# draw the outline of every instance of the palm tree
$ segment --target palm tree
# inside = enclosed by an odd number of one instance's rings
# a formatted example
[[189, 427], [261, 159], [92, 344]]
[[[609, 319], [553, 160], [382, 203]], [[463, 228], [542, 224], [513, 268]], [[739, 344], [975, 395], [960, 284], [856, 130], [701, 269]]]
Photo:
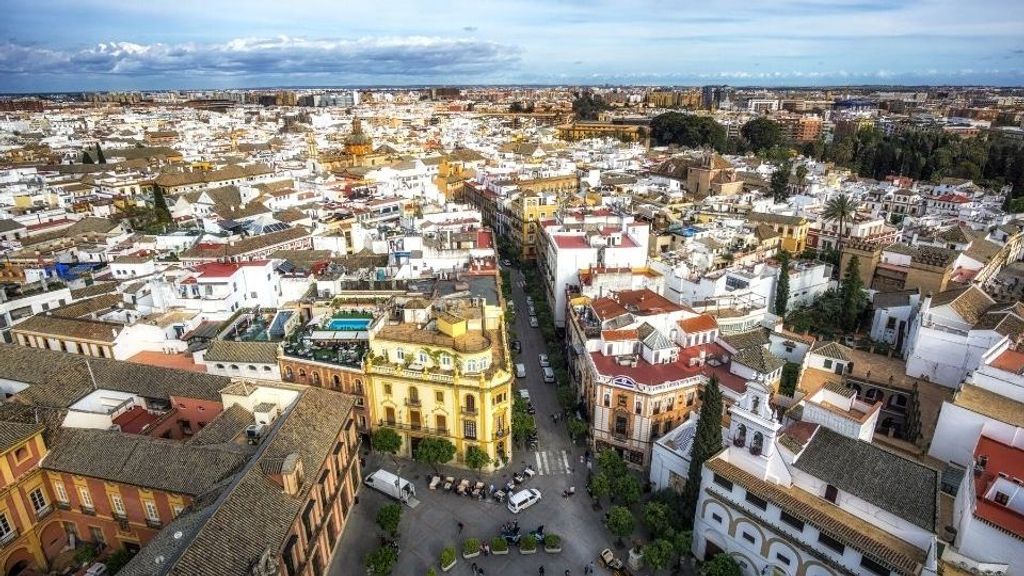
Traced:
[[837, 237], [837, 244], [836, 249], [841, 254], [842, 250], [843, 232], [845, 227], [845, 223], [849, 220], [856, 214], [859, 203], [846, 194], [842, 194], [832, 198], [826, 202], [824, 211], [822, 215], [825, 220], [832, 221], [838, 221], [839, 227]]

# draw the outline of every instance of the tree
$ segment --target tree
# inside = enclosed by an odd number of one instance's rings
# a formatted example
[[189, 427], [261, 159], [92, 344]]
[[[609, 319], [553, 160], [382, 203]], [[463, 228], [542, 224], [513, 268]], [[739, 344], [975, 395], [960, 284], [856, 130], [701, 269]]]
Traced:
[[386, 576], [390, 574], [398, 559], [396, 550], [390, 546], [384, 546], [375, 550], [367, 555], [364, 562], [370, 576]]
[[674, 554], [674, 548], [671, 542], [659, 538], [643, 547], [643, 557], [645, 561], [655, 573], [660, 570], [667, 567]]
[[866, 299], [863, 289], [863, 282], [859, 273], [859, 258], [854, 255], [849, 260], [840, 287], [841, 313], [841, 326], [850, 332], [856, 329], [859, 321], [860, 314], [866, 303]]
[[806, 164], [801, 164], [795, 168], [795, 174], [800, 184], [802, 185], [806, 182], [806, 178], [808, 173], [808, 169]]
[[710, 560], [702, 565], [700, 571], [701, 576], [742, 576], [741, 568], [733, 557], [724, 553], [719, 553]]
[[642, 490], [639, 480], [631, 472], [626, 472], [617, 477], [614, 477], [613, 485], [616, 498], [625, 505], [629, 506], [639, 501]]
[[135, 553], [126, 549], [122, 548], [119, 549], [108, 557], [105, 563], [108, 573], [112, 575], [116, 574], [134, 557]]
[[684, 507], [683, 514], [689, 524], [695, 516], [695, 511], [701, 483], [703, 463], [722, 449], [722, 398], [717, 377], [712, 375], [704, 389], [701, 408], [693, 445], [691, 451], [691, 459], [687, 482], [684, 488]]
[[587, 435], [588, 428], [585, 422], [579, 418], [573, 417], [567, 421], [567, 430], [570, 437], [574, 443]]
[[788, 300], [790, 293], [789, 283], [790, 279], [790, 254], [784, 250], [779, 253], [779, 260], [780, 268], [775, 291], [775, 314], [781, 318], [784, 318], [788, 307]]
[[81, 163], [84, 164], [94, 164], [93, 158], [91, 156], [87, 151], [83, 151], [82, 154]]
[[752, 150], [761, 153], [782, 144], [783, 140], [782, 131], [779, 124], [764, 116], [760, 116], [749, 121], [741, 127], [740, 133], [747, 142]]
[[605, 473], [610, 478], [616, 478], [628, 472], [625, 464], [621, 457], [615, 450], [609, 449], [605, 449], [598, 453], [597, 458], [597, 466], [599, 471]]
[[676, 145], [691, 148], [711, 147], [721, 152], [726, 144], [726, 131], [724, 127], [709, 117], [675, 112], [669, 112], [657, 116], [651, 120], [651, 137], [653, 142], [658, 145]]
[[106, 164], [105, 156], [98, 142], [95, 146], [96, 150], [96, 154], [97, 160], [99, 164]]
[[163, 190], [156, 186], [154, 193], [154, 209], [159, 223], [169, 223], [172, 221], [172, 217], [167, 205]]
[[513, 411], [511, 425], [511, 429], [513, 441], [522, 444], [532, 434], [536, 431], [536, 424], [534, 418], [526, 412], [526, 405], [524, 400], [520, 396], [516, 395], [513, 402]]
[[800, 364], [792, 362], [787, 362], [783, 368], [779, 390], [780, 394], [790, 397], [794, 396], [799, 377], [800, 368]]
[[601, 98], [588, 91], [577, 95], [572, 104], [572, 109], [578, 120], [596, 120], [601, 112], [611, 107]]
[[378, 511], [376, 517], [376, 522], [378, 526], [393, 538], [397, 535], [402, 511], [401, 505], [397, 504], [388, 504], [381, 507]]
[[687, 556], [690, 552], [692, 547], [692, 531], [688, 530], [678, 530], [673, 535], [671, 541], [675, 549], [676, 553], [683, 557]]
[[491, 459], [485, 451], [476, 446], [470, 446], [466, 451], [465, 460], [466, 464], [472, 469], [478, 471], [485, 466], [490, 463]]
[[792, 164], [788, 161], [783, 161], [776, 169], [773, 173], [770, 180], [770, 188], [772, 192], [773, 199], [778, 203], [785, 202], [789, 195], [788, 187]]
[[591, 491], [594, 497], [599, 500], [608, 496], [611, 492], [611, 483], [607, 475], [603, 472], [598, 472], [591, 478]]
[[371, 445], [374, 451], [384, 454], [388, 454], [394, 457], [401, 447], [402, 441], [402, 437], [392, 428], [382, 427], [372, 434], [371, 441]]
[[643, 517], [644, 521], [652, 535], [656, 537], [661, 537], [667, 533], [671, 527], [670, 512], [669, 508], [661, 502], [653, 500], [646, 503], [643, 508]]
[[607, 525], [612, 534], [616, 536], [620, 545], [622, 544], [624, 538], [630, 535], [634, 531], [635, 525], [634, 517], [628, 508], [620, 506], [616, 506], [611, 508], [608, 516]]
[[837, 251], [842, 252], [843, 237], [845, 229], [845, 225], [856, 213], [858, 206], [858, 202], [846, 194], [841, 194], [828, 200], [825, 205], [822, 215], [825, 220], [838, 222], [837, 244], [836, 245]]
[[921, 414], [918, 382], [914, 382], [907, 407], [907, 415], [904, 432], [904, 438], [908, 441], [912, 443], [916, 442], [921, 436]]
[[414, 455], [414, 459], [419, 462], [430, 465], [437, 471], [437, 466], [449, 462], [454, 458], [456, 451], [454, 444], [450, 441], [444, 438], [432, 437], [428, 437], [422, 439], [417, 447]]

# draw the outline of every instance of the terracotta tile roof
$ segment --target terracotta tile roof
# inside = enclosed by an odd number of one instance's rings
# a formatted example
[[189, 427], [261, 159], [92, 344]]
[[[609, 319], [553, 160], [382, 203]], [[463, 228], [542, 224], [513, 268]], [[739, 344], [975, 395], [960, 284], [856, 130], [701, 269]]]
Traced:
[[[205, 575], [232, 576], [248, 576], [252, 565], [268, 547], [275, 551], [284, 545], [285, 538], [318, 480], [316, 473], [330, 455], [341, 429], [347, 425], [354, 402], [351, 397], [318, 388], [306, 388], [289, 412], [283, 415], [279, 428], [265, 439], [266, 449], [226, 491], [226, 495], [192, 539], [184, 542], [185, 547], [178, 557], [170, 561], [163, 574], [187, 576]], [[289, 496], [265, 476], [262, 465], [298, 452], [306, 475], [297, 496]]]
[[217, 260], [225, 257], [242, 255], [276, 245], [300, 239], [304, 237], [309, 237], [309, 233], [303, 228], [289, 228], [281, 231], [240, 239], [231, 244], [199, 244], [185, 251], [179, 256], [183, 259], [198, 258]]
[[811, 346], [810, 351], [815, 354], [830, 359], [850, 362], [850, 348], [833, 341], [820, 341]]
[[218, 362], [276, 364], [278, 353], [278, 344], [273, 342], [250, 342], [214, 341], [207, 350], [204, 358], [207, 363]]
[[958, 406], [993, 419], [1018, 427], [1024, 427], [1024, 402], [1019, 402], [971, 384], [964, 384], [956, 396], [953, 403]]
[[28, 318], [11, 329], [16, 332], [37, 334], [44, 336], [61, 337], [113, 344], [120, 332], [126, 327], [122, 324], [86, 319], [69, 318], [57, 316], [38, 315]]
[[58, 471], [146, 488], [166, 491], [178, 494], [195, 495], [201, 494], [238, 469], [245, 461], [244, 455], [230, 451], [186, 445], [181, 442], [101, 430], [70, 428], [62, 432], [58, 442], [52, 446], [42, 464], [43, 469]]
[[788, 513], [814, 526], [847, 545], [894, 566], [901, 575], [915, 575], [920, 573], [921, 566], [926, 559], [926, 553], [915, 546], [888, 533], [842, 509], [797, 488], [789, 488], [766, 482], [720, 458], [713, 458], [705, 464], [708, 469], [742, 486], [756, 496], [780, 506]]
[[813, 438], [794, 463], [795, 467], [844, 491], [854, 495], [928, 531], [934, 531], [936, 522], [939, 472], [881, 448], [873, 444], [851, 438], [820, 426]]
[[747, 348], [758, 347], [762, 347], [770, 344], [769, 330], [759, 327], [746, 331], [724, 335], [720, 338], [737, 352]]
[[[1007, 478], [1017, 479], [1024, 478], [1024, 450], [1006, 444], [985, 436], [980, 436], [974, 453], [977, 461], [984, 456], [986, 463], [980, 474], [975, 474], [975, 516], [990, 524], [1015, 535], [1020, 539], [1024, 539], [1024, 516], [1019, 511], [1019, 494], [1009, 501], [1010, 507], [985, 497], [996, 483], [1002, 483], [1007, 489], [1019, 490], [1019, 486]], [[1016, 504], [1017, 510], [1013, 509], [1014, 504], [1013, 499], [1017, 500]]]
[[187, 443], [193, 445], [200, 446], [230, 442], [244, 431], [246, 427], [254, 422], [253, 414], [239, 404], [235, 404], [222, 412], [194, 435]]
[[933, 297], [932, 306], [948, 305], [956, 313], [968, 324], [973, 326], [980, 320], [983, 313], [996, 302], [979, 288], [973, 285], [966, 288], [954, 290], [947, 290]]
[[638, 334], [637, 330], [631, 329], [627, 329], [623, 330], [606, 330], [602, 331], [602, 339], [607, 342], [617, 341], [638, 340]]
[[42, 431], [44, 427], [42, 424], [36, 424], [4, 421], [0, 421], [0, 454], [9, 450], [36, 434]]
[[676, 323], [682, 330], [688, 334], [709, 331], [718, 328], [717, 321], [714, 316], [707, 314], [701, 314], [697, 316], [680, 320]]
[[806, 224], [807, 220], [803, 217], [761, 212], [750, 212], [747, 217], [749, 221], [791, 226], [798, 226]]
[[768, 374], [784, 366], [785, 362], [775, 356], [769, 351], [762, 347], [749, 347], [741, 350], [731, 358], [733, 362], [737, 362], [752, 369], [757, 372], [763, 374]]

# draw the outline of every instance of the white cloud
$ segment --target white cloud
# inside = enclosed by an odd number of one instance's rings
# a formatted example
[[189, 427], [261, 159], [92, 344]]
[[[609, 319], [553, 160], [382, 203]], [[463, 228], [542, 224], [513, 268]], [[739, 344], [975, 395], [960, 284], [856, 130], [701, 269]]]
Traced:
[[272, 38], [237, 38], [221, 43], [142, 44], [129, 42], [103, 42], [83, 49], [56, 49], [12, 42], [0, 44], [0, 74], [110, 75], [137, 76], [168, 74], [227, 76], [252, 75], [315, 75], [348, 74], [373, 77], [473, 76], [516, 65], [521, 57], [517, 47], [482, 40], [423, 36], [395, 37], [372, 37], [353, 39], [310, 39], [298, 37], [280, 36]]

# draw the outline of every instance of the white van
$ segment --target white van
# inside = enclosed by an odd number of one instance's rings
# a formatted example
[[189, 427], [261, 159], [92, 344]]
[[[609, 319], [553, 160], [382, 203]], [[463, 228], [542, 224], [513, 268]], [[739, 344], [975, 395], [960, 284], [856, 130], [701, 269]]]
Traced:
[[401, 478], [396, 475], [385, 470], [381, 469], [367, 476], [364, 481], [366, 485], [402, 502], [407, 502], [410, 497], [415, 496], [415, 486], [407, 480]]
[[510, 511], [515, 514], [531, 506], [541, 499], [541, 494], [539, 490], [535, 489], [525, 489], [514, 494], [510, 497], [507, 506]]
[[526, 374], [525, 365], [521, 363], [517, 363], [515, 366], [516, 372], [516, 376], [519, 378], [525, 378]]
[[555, 383], [555, 373], [551, 367], [542, 367], [543, 375], [543, 381], [546, 383]]

